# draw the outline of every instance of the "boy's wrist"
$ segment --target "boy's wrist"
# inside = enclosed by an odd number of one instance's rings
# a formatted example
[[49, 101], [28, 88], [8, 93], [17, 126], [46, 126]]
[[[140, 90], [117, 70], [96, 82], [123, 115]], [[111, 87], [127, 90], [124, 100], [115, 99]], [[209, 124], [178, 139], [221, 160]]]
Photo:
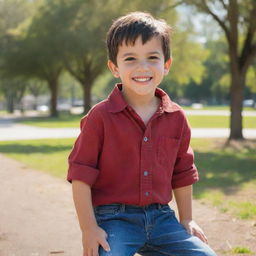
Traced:
[[81, 232], [83, 233], [87, 233], [89, 231], [98, 227], [97, 223], [93, 223], [91, 224], [84, 226], [86, 227], [81, 227]]
[[191, 218], [187, 219], [180, 219], [180, 223], [188, 223], [194, 220]]
[[93, 218], [86, 219], [88, 220], [81, 225], [80, 226], [81, 231], [82, 233], [87, 232], [89, 231], [87, 230], [91, 230], [97, 227], [98, 227], [97, 221], [96, 221], [95, 217], [91, 217]]

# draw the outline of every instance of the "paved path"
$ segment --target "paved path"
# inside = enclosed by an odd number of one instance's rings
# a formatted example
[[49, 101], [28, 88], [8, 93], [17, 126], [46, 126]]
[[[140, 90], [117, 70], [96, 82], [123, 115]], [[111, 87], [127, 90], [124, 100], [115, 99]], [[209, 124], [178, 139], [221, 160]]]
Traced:
[[[79, 133], [79, 128], [43, 128], [14, 123], [10, 120], [0, 120], [0, 141], [17, 140], [29, 139], [52, 138], [70, 138], [77, 137]], [[192, 128], [192, 138], [227, 138], [229, 135], [229, 129], [221, 128]], [[256, 129], [244, 129], [243, 132], [245, 138], [256, 138]]]
[[80, 238], [81, 237], [72, 200], [71, 187], [65, 180], [54, 178], [44, 173], [29, 169], [23, 164], [5, 157], [0, 154], [0, 181], [1, 179], [0, 193], [0, 256], [48, 256], [53, 255], [82, 256]]
[[79, 128], [42, 128], [38, 127], [19, 124], [18, 124], [11, 122], [0, 122], [0, 141], [18, 140], [29, 139], [34, 139], [55, 138], [71, 138], [76, 137], [79, 133]]
[[[230, 111], [228, 110], [203, 110], [197, 109], [199, 110], [185, 110], [186, 114], [189, 115], [193, 115], [210, 116], [230, 116]], [[244, 116], [256, 116], [256, 110], [254, 111], [243, 111], [242, 114]]]

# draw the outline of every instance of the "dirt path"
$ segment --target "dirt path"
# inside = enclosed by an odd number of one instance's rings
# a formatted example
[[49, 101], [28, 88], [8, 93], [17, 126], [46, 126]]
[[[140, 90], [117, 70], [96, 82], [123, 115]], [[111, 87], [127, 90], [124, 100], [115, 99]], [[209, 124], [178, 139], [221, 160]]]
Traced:
[[[0, 256], [48, 256], [52, 255], [81, 256], [80, 233], [73, 205], [71, 193], [71, 186], [64, 180], [58, 179], [41, 172], [29, 169], [22, 164], [6, 157], [0, 154]], [[194, 215], [197, 222], [201, 225], [208, 237], [210, 244], [216, 251], [219, 256], [236, 255], [234, 254], [224, 253], [231, 248], [239, 246], [249, 248], [256, 253], [256, 225], [251, 221], [244, 221], [232, 219], [228, 215], [219, 213], [216, 209], [201, 204], [195, 200], [194, 205]]]

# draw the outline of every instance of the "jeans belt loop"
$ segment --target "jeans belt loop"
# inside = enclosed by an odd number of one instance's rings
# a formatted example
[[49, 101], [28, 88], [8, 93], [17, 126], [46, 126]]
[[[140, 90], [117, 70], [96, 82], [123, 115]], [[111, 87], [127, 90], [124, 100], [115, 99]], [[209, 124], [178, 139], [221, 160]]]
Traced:
[[125, 212], [125, 204], [121, 204], [120, 206], [120, 210], [122, 213]]

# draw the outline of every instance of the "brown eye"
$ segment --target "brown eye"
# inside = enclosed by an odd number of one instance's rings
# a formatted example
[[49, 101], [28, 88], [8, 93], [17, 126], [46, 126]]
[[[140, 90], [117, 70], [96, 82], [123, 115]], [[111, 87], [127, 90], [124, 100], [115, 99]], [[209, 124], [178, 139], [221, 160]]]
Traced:
[[159, 58], [156, 56], [150, 56], [149, 59], [154, 60]]
[[136, 59], [133, 57], [129, 57], [124, 60], [126, 61], [132, 61]]

